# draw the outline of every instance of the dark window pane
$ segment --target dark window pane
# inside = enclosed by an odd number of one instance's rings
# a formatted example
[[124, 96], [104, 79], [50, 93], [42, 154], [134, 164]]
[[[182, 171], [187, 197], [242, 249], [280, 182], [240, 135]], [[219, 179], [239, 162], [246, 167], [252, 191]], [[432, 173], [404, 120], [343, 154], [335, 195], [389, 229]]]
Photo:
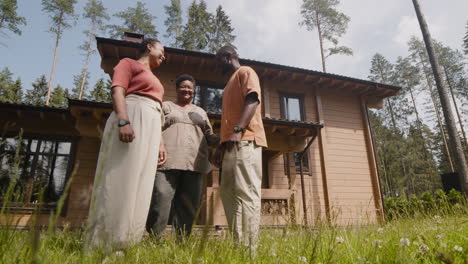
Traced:
[[223, 89], [218, 88], [214, 87], [205, 86], [196, 86], [195, 91], [195, 95], [193, 101], [193, 103], [201, 107], [207, 112], [217, 113], [221, 113], [222, 105], [222, 101]]
[[[69, 164], [70, 153], [72, 146], [70, 141], [60, 141], [56, 139], [38, 139], [26, 138], [22, 140], [19, 159], [15, 158], [18, 139], [11, 137], [3, 141], [0, 147], [0, 199], [4, 196], [12, 178], [16, 175], [17, 181], [14, 187], [14, 193], [11, 202], [30, 203], [41, 202], [52, 203], [56, 202], [62, 194], [66, 183]], [[18, 163], [18, 169], [15, 173], [15, 163]]]
[[[308, 172], [309, 170], [308, 157], [308, 153], [305, 153], [304, 157], [303, 155], [303, 170], [304, 172]], [[300, 171], [300, 161], [299, 157], [300, 153], [299, 152], [295, 152], [294, 155], [294, 159], [295, 163], [296, 171]]]

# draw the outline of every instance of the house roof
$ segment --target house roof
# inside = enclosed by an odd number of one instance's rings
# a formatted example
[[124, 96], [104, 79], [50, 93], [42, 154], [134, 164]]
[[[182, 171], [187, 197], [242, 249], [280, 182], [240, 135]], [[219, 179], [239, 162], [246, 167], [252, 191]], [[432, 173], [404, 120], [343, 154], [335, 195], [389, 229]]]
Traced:
[[[331, 87], [337, 89], [349, 90], [364, 95], [378, 96], [382, 98], [395, 95], [400, 89], [400, 87], [340, 75], [322, 72], [301, 68], [259, 61], [247, 59], [240, 59], [241, 64], [253, 67], [257, 72], [260, 77], [269, 78], [276, 78], [282, 80], [289, 79], [295, 81], [302, 80], [306, 83], [320, 85], [324, 87]], [[112, 39], [106, 38], [96, 37], [98, 49], [103, 60], [109, 58], [113, 58], [116, 64], [122, 58], [126, 57], [135, 58], [138, 53], [137, 48], [140, 43], [133, 41]], [[177, 48], [165, 47], [166, 60], [165, 63], [170, 63], [176, 57], [184, 57], [184, 60], [178, 60], [186, 62], [187, 58], [194, 60], [198, 59], [201, 64], [207, 67], [209, 63], [205, 61], [210, 61], [213, 68], [215, 55], [209, 53], [179, 49]], [[107, 73], [111, 73], [113, 67], [104, 69]]]
[[16, 103], [5, 101], [0, 101], [0, 108], [14, 108], [20, 110], [28, 110], [39, 111], [52, 112], [67, 113], [68, 109], [65, 107], [58, 107], [43, 105], [32, 104], [26, 103]]

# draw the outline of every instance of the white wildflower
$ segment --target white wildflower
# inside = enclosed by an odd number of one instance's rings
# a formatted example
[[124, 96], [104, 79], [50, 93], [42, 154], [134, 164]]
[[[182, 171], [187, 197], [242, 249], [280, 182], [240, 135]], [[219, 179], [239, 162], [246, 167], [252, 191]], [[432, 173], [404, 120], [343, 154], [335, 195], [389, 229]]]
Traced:
[[343, 243], [344, 243], [344, 238], [340, 236], [336, 237], [336, 243], [340, 244]]
[[276, 257], [277, 256], [275, 252], [271, 251], [273, 252], [269, 252], [269, 256], [272, 257]]
[[307, 263], [307, 258], [303, 256], [299, 256], [299, 261], [302, 262]]
[[424, 244], [421, 244], [419, 247], [419, 251], [423, 253], [428, 252], [430, 250], [428, 246]]
[[462, 252], [463, 250], [463, 248], [461, 246], [455, 245], [453, 249], [456, 251]]
[[378, 248], [379, 248], [383, 247], [381, 246], [382, 240], [374, 240], [374, 246]]
[[407, 238], [401, 238], [400, 241], [400, 245], [403, 246], [410, 246], [411, 244], [410, 240]]
[[380, 235], [381, 234], [384, 232], [384, 228], [378, 228], [377, 231]]
[[443, 235], [437, 235], [434, 237], [438, 240], [441, 240], [443, 237]]
[[436, 219], [440, 219], [442, 218], [438, 215], [434, 215], [433, 218]]

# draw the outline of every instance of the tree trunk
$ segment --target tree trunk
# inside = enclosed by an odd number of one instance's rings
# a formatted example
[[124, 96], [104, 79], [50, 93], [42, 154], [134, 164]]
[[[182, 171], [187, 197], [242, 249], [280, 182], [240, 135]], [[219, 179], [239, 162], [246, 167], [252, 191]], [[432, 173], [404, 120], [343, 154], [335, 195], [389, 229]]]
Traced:
[[461, 188], [463, 193], [467, 194], [468, 190], [468, 169], [459, 136], [458, 135], [455, 123], [451, 109], [448, 94], [448, 90], [442, 80], [442, 76], [440, 72], [438, 58], [435, 52], [430, 34], [424, 17], [421, 11], [418, 0], [413, 0], [413, 2], [420, 26], [425, 44], [427, 49], [438, 91], [447, 128], [452, 149], [455, 151], [455, 157]]
[[[59, 22], [56, 34], [56, 39], [54, 52], [53, 63], [49, 81], [48, 86], [48, 88], [46, 100], [46, 105], [49, 105], [52, 87], [54, 76], [56, 64], [56, 59], [57, 57], [59, 40], [61, 35], [61, 25]], [[61, 21], [63, 14], [62, 12], [59, 19]]]
[[429, 88], [430, 96], [436, 114], [438, 125], [444, 144], [445, 149], [447, 153], [448, 158], [451, 169], [451, 172], [454, 172], [454, 168], [452, 158], [451, 152], [449, 148], [444, 129], [442, 123], [439, 110], [437, 105], [437, 101], [433, 94], [435, 94], [433, 90], [432, 83], [426, 70], [426, 65], [425, 65], [423, 57], [421, 53], [419, 53], [420, 61], [423, 68], [424, 76], [425, 74], [427, 84]]
[[93, 22], [92, 25], [89, 41], [87, 49], [87, 55], [82, 77], [79, 94], [78, 99], [82, 99], [83, 94], [87, 76], [87, 70], [89, 66], [89, 63], [92, 51], [92, 46], [95, 28], [95, 22]]
[[449, 76], [445, 67], [443, 67], [444, 69], [445, 74], [450, 91], [451, 96], [453, 101], [457, 116], [460, 127], [464, 141], [464, 145], [465, 149], [468, 149], [468, 143], [465, 132], [462, 120], [460, 116], [457, 103], [454, 95], [452, 85]]
[[326, 72], [325, 58], [324, 54], [323, 45], [323, 40], [322, 36], [321, 27], [319, 19], [319, 15], [317, 11], [316, 13], [317, 29], [318, 31], [320, 47], [322, 62], [323, 73], [324, 72]]

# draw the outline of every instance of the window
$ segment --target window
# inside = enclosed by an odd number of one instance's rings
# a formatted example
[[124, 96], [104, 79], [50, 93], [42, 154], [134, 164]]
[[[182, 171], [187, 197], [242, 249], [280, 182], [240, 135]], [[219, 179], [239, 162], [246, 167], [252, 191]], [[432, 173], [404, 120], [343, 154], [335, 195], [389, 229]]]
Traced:
[[[14, 192], [9, 202], [13, 206], [23, 207], [40, 202], [40, 193], [43, 192], [42, 203], [54, 206], [63, 193], [69, 175], [73, 142], [70, 138], [48, 137], [24, 137], [21, 141], [16, 137], [5, 137], [0, 140], [0, 199], [3, 199], [10, 184], [14, 184], [10, 181], [16, 176], [17, 181], [14, 187]], [[16, 159], [16, 153], [19, 147], [19, 157]], [[17, 163], [19, 169], [15, 169]]]
[[[305, 121], [303, 102], [303, 95], [291, 94], [280, 94], [281, 115], [283, 119], [294, 121]], [[305, 172], [309, 171], [308, 153], [305, 153], [303, 160], [303, 167]], [[294, 156], [296, 171], [300, 171], [300, 166], [299, 153], [295, 152]], [[286, 164], [286, 159], [285, 162]]]
[[222, 88], [210, 85], [197, 85], [195, 88], [195, 93], [193, 103], [202, 108], [207, 112], [216, 113], [221, 113], [222, 107], [222, 102], [223, 90]]

